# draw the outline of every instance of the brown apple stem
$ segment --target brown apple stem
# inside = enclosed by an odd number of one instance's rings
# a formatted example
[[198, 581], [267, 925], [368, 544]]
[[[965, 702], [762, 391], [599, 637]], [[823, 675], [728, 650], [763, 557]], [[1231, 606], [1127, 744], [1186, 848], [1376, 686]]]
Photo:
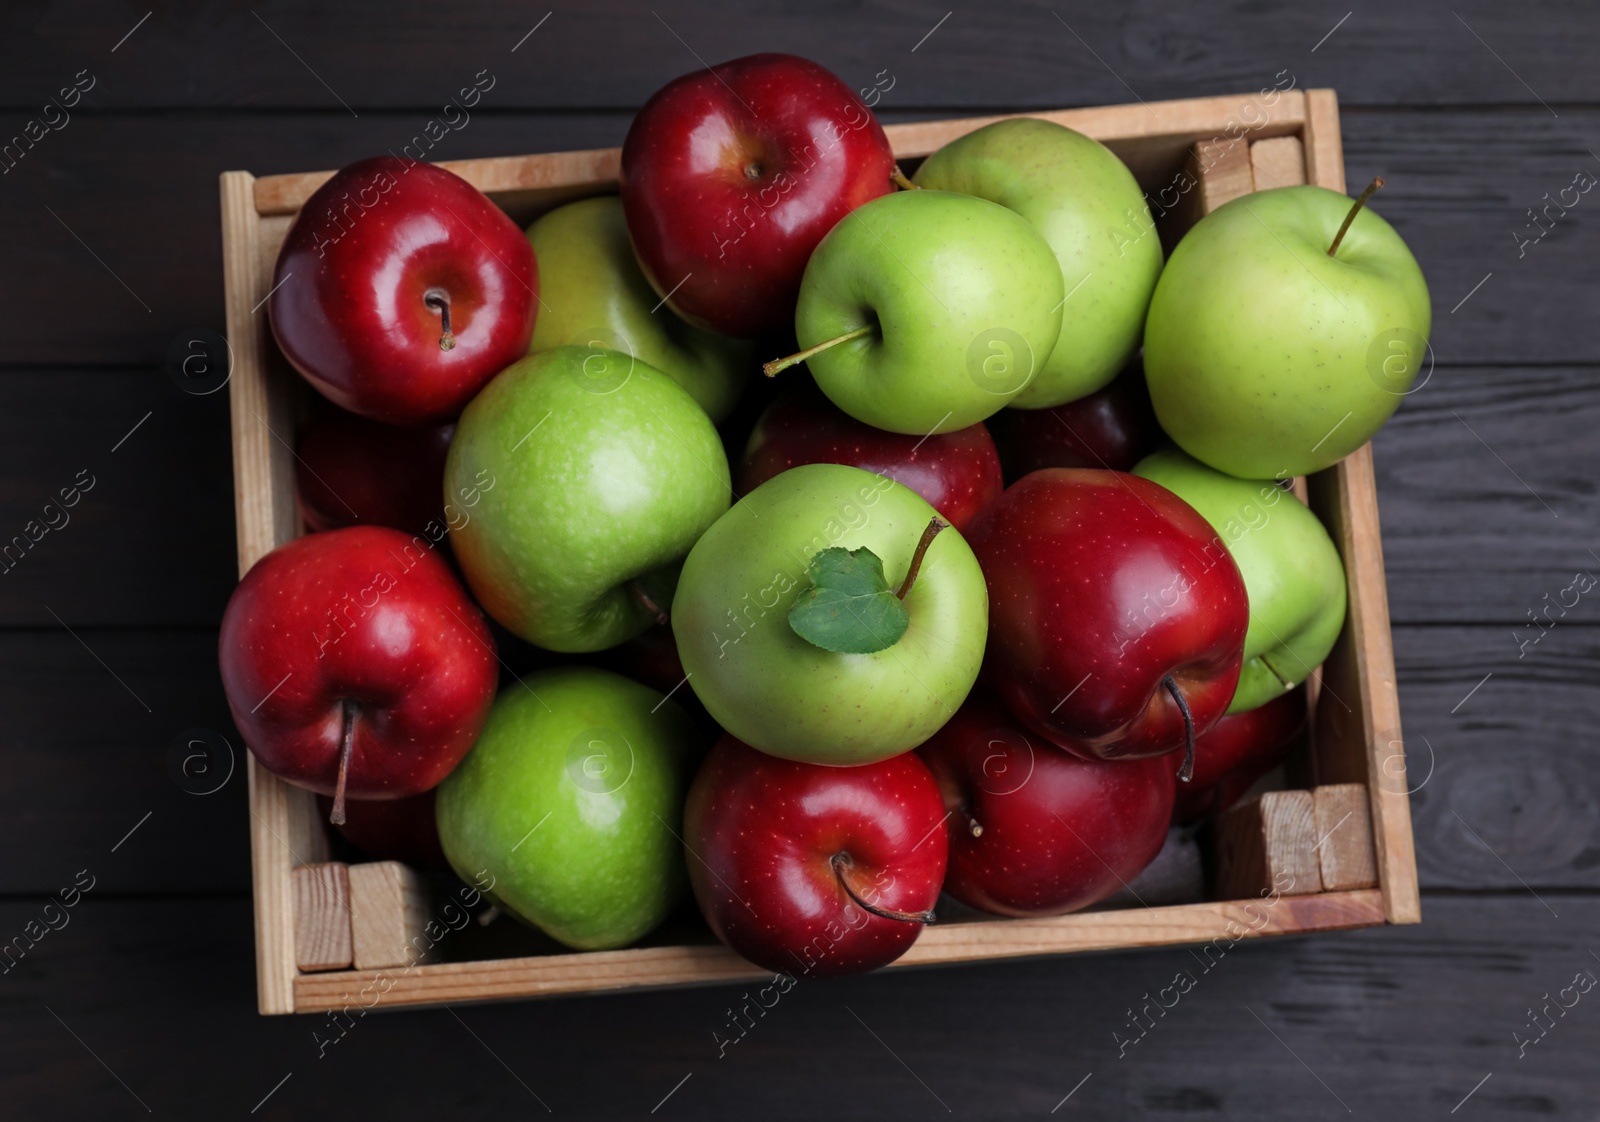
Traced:
[[966, 822], [967, 828], [971, 836], [975, 838], [981, 837], [984, 831], [982, 826], [975, 818], [967, 808], [963, 807], [961, 813]]
[[1292, 688], [1296, 683], [1287, 678], [1266, 658], [1263, 655], [1259, 660], [1279, 681], [1286, 691]]
[[1384, 180], [1380, 177], [1375, 177], [1363, 192], [1358, 196], [1344, 220], [1327, 252], [1330, 257], [1335, 256], [1337, 250], [1359, 211], [1376, 191], [1384, 186]]
[[896, 593], [897, 597], [903, 601], [911, 589], [919, 571], [926, 553], [934, 538], [950, 524], [936, 514], [924, 530], [913, 555], [904, 580]]
[[431, 289], [424, 295], [424, 303], [431, 309], [438, 312], [441, 318], [441, 334], [438, 345], [442, 351], [452, 350], [456, 344], [456, 338], [452, 331], [449, 294], [439, 289]]
[[890, 178], [897, 188], [904, 190], [917, 190], [921, 188], [905, 175], [897, 164], [891, 169]]
[[342, 731], [338, 773], [329, 822], [336, 826], [346, 824], [345, 803], [348, 772], [353, 746], [354, 720], [354, 706], [347, 698], [341, 701], [342, 721]]
[[658, 626], [665, 626], [671, 621], [668, 613], [661, 608], [636, 580], [631, 580], [626, 583], [626, 587], [633, 598], [645, 611], [651, 615]]
[[763, 365], [763, 371], [767, 377], [773, 377], [779, 372], [808, 359], [832, 347], [864, 336], [875, 330], [874, 325], [866, 325], [822, 342], [788, 356], [768, 362]]
[[1178, 707], [1183, 718], [1185, 733], [1185, 758], [1178, 774], [1179, 781], [1186, 783], [1192, 778], [1195, 755], [1195, 740], [1194, 723], [1191, 711], [1171, 674], [1163, 678], [1161, 683], [1172, 697]]
[[831, 857], [831, 865], [839, 883], [851, 900], [864, 910], [878, 917], [910, 923], [931, 924], [936, 922], [935, 913], [930, 910], [915, 912], [907, 912], [883, 908], [868, 902], [861, 897], [850, 884], [843, 871], [853, 866], [853, 860], [847, 852], [840, 852]]

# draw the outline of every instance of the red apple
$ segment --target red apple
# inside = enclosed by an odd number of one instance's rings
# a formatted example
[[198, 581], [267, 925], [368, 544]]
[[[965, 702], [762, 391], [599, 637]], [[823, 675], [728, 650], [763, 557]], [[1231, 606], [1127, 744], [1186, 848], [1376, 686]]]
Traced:
[[714, 933], [732, 949], [763, 968], [798, 976], [834, 976], [871, 970], [894, 961], [908, 949], [932, 915], [946, 867], [947, 845], [940, 794], [926, 766], [912, 752], [861, 767], [834, 767], [777, 759], [725, 735], [715, 746], [691, 785], [684, 812], [686, 859], [695, 896]]
[[1287, 757], [1288, 751], [1305, 727], [1308, 712], [1304, 687], [1288, 692], [1254, 709], [1223, 716], [1210, 730], [1196, 740], [1193, 774], [1189, 784], [1180, 786], [1172, 815], [1175, 822], [1188, 822], [1228, 808], [1258, 780]]
[[757, 54], [684, 75], [657, 91], [635, 117], [621, 152], [620, 185], [630, 237], [641, 266], [654, 287], [683, 318], [699, 326], [742, 338], [791, 330], [802, 273], [814, 247], [847, 212], [890, 191], [894, 158], [882, 128], [854, 92], [826, 69], [808, 60], [783, 54]]
[[1141, 458], [1157, 449], [1164, 439], [1152, 407], [1141, 364], [1137, 361], [1105, 388], [1079, 399], [1052, 408], [1036, 409], [1007, 408], [988, 421], [1008, 480], [1014, 480], [1037, 470], [1055, 467], [1130, 471]]
[[435, 165], [379, 156], [352, 164], [334, 175], [307, 200], [289, 230], [277, 260], [268, 307], [274, 337], [289, 362], [331, 401], [355, 413], [394, 424], [423, 424], [451, 420], [492, 376], [526, 354], [534, 325], [538, 279], [532, 248], [518, 226], [470, 183]]
[[943, 888], [958, 901], [985, 911], [1008, 916], [1056, 915], [1084, 908], [1116, 893], [1148, 865], [1165, 845], [1174, 797], [1173, 767], [1167, 759], [1116, 761], [1084, 760], [1031, 736], [994, 698], [981, 689], [970, 696], [949, 722], [917, 751], [933, 772], [948, 811], [949, 865]]
[[420, 534], [446, 525], [442, 495], [445, 460], [455, 425], [401, 427], [384, 424], [324, 404], [300, 430], [296, 442], [295, 485], [300, 509], [308, 529], [317, 532], [358, 524], [381, 525]]
[[1000, 465], [993, 442], [982, 423], [949, 433], [920, 437], [885, 432], [854, 419], [834, 405], [810, 382], [789, 388], [767, 408], [753, 427], [737, 482], [738, 492], [743, 495], [776, 475], [803, 463], [834, 463], [853, 466], [891, 478], [913, 490], [963, 534], [980, 509], [999, 495], [1002, 489]]
[[[400, 799], [378, 800], [347, 799], [345, 803], [345, 822], [336, 827], [341, 835], [371, 859], [399, 861], [416, 868], [441, 870], [449, 868], [438, 833], [435, 815], [436, 790], [431, 789], [421, 794]], [[318, 804], [324, 814], [331, 813], [332, 800], [326, 796], [318, 796]]]
[[1157, 484], [1132, 475], [1100, 470], [1049, 469], [1024, 476], [981, 513], [967, 536], [985, 574], [990, 595], [990, 622], [984, 676], [1026, 726], [1067, 750], [1092, 758], [1135, 759], [1187, 748], [1225, 712], [1237, 687], [1249, 614], [1245, 588], [1237, 566], [1212, 527], [1187, 503]]
[[235, 724], [263, 767], [286, 781], [334, 797], [333, 822], [344, 820], [343, 798], [398, 798], [418, 794], [437, 785], [470, 749], [485, 722], [497, 682], [497, 657], [487, 625], [447, 565], [426, 541], [388, 528], [361, 526], [309, 535], [289, 542], [261, 558], [244, 577], [229, 600], [220, 629], [220, 664], [226, 695]]

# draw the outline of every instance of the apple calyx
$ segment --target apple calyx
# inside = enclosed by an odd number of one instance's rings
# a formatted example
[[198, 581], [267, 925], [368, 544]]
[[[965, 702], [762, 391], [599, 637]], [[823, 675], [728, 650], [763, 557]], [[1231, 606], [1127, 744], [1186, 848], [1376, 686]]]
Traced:
[[926, 553], [934, 538], [944, 529], [949, 528], [949, 523], [936, 514], [925, 528], [912, 557], [905, 578], [896, 593], [897, 598], [903, 601], [912, 587], [919, 572]]
[[920, 186], [916, 184], [904, 174], [897, 164], [892, 167], [890, 178], [897, 188], [903, 190], [921, 190]]
[[650, 595], [638, 580], [634, 579], [627, 582], [625, 586], [632, 597], [647, 613], [651, 615], [656, 625], [663, 626], [670, 624], [670, 618], [668, 614]]
[[849, 852], [841, 851], [830, 858], [830, 864], [841, 887], [855, 904], [874, 916], [903, 922], [923, 924], [932, 924], [936, 922], [936, 914], [931, 910], [908, 912], [884, 908], [869, 902], [861, 897], [851, 885], [844, 872], [853, 867], [853, 860]]
[[1171, 674], [1162, 679], [1161, 684], [1171, 696], [1179, 709], [1183, 719], [1185, 732], [1185, 759], [1178, 773], [1178, 780], [1187, 784], [1192, 777], [1195, 755], [1195, 738], [1194, 723], [1191, 711]]
[[1367, 187], [1357, 198], [1344, 220], [1327, 252], [1327, 256], [1334, 257], [1346, 233], [1353, 222], [1357, 214], [1375, 192], [1384, 186], [1384, 180], [1380, 177], [1375, 177]]
[[441, 335], [439, 341], [440, 351], [451, 351], [456, 345], [456, 338], [451, 328], [450, 302], [448, 293], [441, 289], [432, 288], [424, 296], [424, 303], [431, 309], [438, 312], [441, 318]]
[[345, 805], [348, 770], [352, 754], [353, 744], [355, 705], [347, 698], [340, 701], [342, 727], [338, 774], [329, 821], [336, 826], [344, 825], [346, 821], [346, 810]]
[[832, 347], [864, 336], [876, 330], [874, 325], [865, 325], [787, 356], [764, 363], [762, 368], [765, 375], [770, 378], [782, 371]]

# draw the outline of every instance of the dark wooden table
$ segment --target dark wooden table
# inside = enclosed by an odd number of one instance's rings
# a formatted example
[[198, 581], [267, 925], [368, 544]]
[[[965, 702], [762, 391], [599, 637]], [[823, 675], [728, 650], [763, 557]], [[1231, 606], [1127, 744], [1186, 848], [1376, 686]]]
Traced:
[[[36, 143], [0, 158], [5, 340], [0, 356], [0, 540], [48, 518], [58, 524], [1, 574], [0, 940], [65, 917], [0, 977], [0, 1113], [9, 1118], [337, 1118], [514, 1115], [811, 1118], [968, 1117], [1483, 1118], [1533, 1115], [1593, 1119], [1600, 1110], [1600, 993], [1556, 1004], [1600, 953], [1600, 588], [1530, 626], [1580, 573], [1600, 572], [1600, 335], [1599, 196], [1539, 212], [1565, 188], [1600, 177], [1600, 9], [1577, 3], [1334, 6], [1285, 3], [985, 5], [965, 10], [906, 3], [586, 4], [576, 11], [504, 3], [162, 4], [10, 5], [4, 14], [3, 139], [37, 118]], [[314, 1019], [256, 1015], [243, 771], [207, 798], [184, 793], [168, 775], [169, 744], [192, 726], [232, 732], [215, 669], [216, 624], [235, 578], [227, 396], [186, 394], [163, 370], [168, 343], [184, 328], [223, 326], [217, 173], [328, 168], [408, 143], [453, 92], [486, 71], [495, 82], [466, 125], [433, 147], [437, 159], [619, 144], [634, 108], [665, 80], [707, 62], [770, 48], [808, 54], [858, 86], [894, 76], [879, 109], [891, 120], [1247, 91], [1282, 81], [1339, 90], [1350, 183], [1387, 178], [1378, 206], [1415, 249], [1434, 291], [1436, 369], [1376, 441], [1380, 494], [1424, 902], [1424, 924], [1240, 947], [1122, 1056], [1112, 1032], [1187, 960], [1182, 949], [892, 974], [802, 987], [723, 1055], [712, 1041], [740, 992], [727, 987], [373, 1016], [320, 1056]], [[66, 115], [44, 106], [76, 81], [86, 91]], [[74, 884], [93, 886], [65, 913], [44, 906]], [[83, 498], [65, 513], [45, 505], [76, 482]]]

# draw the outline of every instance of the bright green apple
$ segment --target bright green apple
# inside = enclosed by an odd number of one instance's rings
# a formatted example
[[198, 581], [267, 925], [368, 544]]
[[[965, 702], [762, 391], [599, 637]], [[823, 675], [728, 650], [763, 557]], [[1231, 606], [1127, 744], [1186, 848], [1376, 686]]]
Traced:
[[1127, 166], [1105, 145], [1068, 128], [1037, 118], [1013, 118], [990, 124], [954, 140], [926, 159], [913, 178], [918, 186], [979, 196], [1016, 212], [1038, 231], [1057, 257], [1067, 295], [1058, 343], [1031, 383], [1011, 401], [1013, 408], [1045, 408], [1072, 401], [1103, 388], [1122, 370], [1138, 347], [1150, 298], [1162, 268], [1162, 250], [1141, 189]]
[[[988, 597], [983, 575], [966, 541], [951, 527], [929, 533], [936, 513], [918, 494], [889, 478], [840, 464], [798, 466], [767, 481], [741, 500], [700, 539], [684, 564], [673, 605], [672, 625], [688, 681], [718, 724], [739, 739], [774, 756], [823, 764], [860, 765], [897, 755], [927, 740], [959, 707], [978, 675], [987, 633]], [[796, 631], [796, 604], [817, 595], [819, 555], [864, 549], [881, 564], [882, 592], [850, 600], [840, 615], [846, 625], [860, 624], [876, 640], [854, 654], [817, 645]], [[927, 539], [926, 551], [904, 600], [896, 598], [920, 545]], [[872, 613], [880, 607], [901, 615], [899, 638]]]
[[540, 217], [526, 232], [536, 254], [542, 297], [529, 352], [567, 345], [598, 347], [627, 353], [661, 371], [685, 388], [716, 423], [725, 419], [757, 367], [753, 345], [695, 328], [665, 309], [634, 258], [619, 197], [603, 196], [566, 204]]
[[1228, 548], [1244, 579], [1250, 609], [1243, 668], [1229, 714], [1256, 708], [1302, 682], [1327, 657], [1343, 626], [1347, 603], [1346, 578], [1339, 553], [1319, 519], [1291, 493], [1269, 480], [1245, 480], [1219, 472], [1175, 449], [1151, 454], [1134, 467], [1134, 473], [1162, 485], [1188, 503], [1211, 524]]
[[820, 351], [806, 360], [818, 385], [845, 412], [882, 430], [919, 435], [948, 432], [982, 421], [1018, 396], [1048, 360], [1060, 331], [1063, 277], [1049, 246], [1024, 219], [1004, 207], [970, 195], [920, 189], [893, 192], [863, 205], [838, 222], [813, 252], [803, 278], [796, 313], [796, 338], [808, 350], [855, 331], [861, 334]]
[[478, 601], [498, 621], [528, 641], [555, 651], [578, 652], [607, 649], [640, 634], [656, 620], [651, 604], [666, 608], [675, 569], [697, 539], [729, 507], [730, 477], [722, 442], [707, 416], [685, 389], [658, 370], [618, 352], [566, 346], [526, 357], [500, 373], [470, 404], [460, 418], [446, 464], [445, 496], [454, 552]]
[[1360, 209], [1334, 255], [1328, 252], [1353, 205], [1349, 197], [1320, 187], [1297, 186], [1252, 193], [1231, 201], [1201, 220], [1176, 247], [1156, 287], [1145, 327], [1144, 368], [1161, 427], [1191, 455], [1222, 471], [1247, 479], [1293, 477], [1327, 468], [1366, 443], [1394, 412], [1424, 364], [1432, 316], [1427, 287], [1415, 258], [1393, 228], [1369, 208]]
[[627, 946], [657, 926], [680, 900], [687, 885], [680, 842], [682, 807], [699, 737], [685, 712], [658, 692], [605, 670], [574, 667], [545, 672], [506, 687], [494, 704], [484, 730], [467, 756], [438, 788], [436, 815], [441, 842], [454, 871], [504, 908], [567, 945], [588, 951]]

